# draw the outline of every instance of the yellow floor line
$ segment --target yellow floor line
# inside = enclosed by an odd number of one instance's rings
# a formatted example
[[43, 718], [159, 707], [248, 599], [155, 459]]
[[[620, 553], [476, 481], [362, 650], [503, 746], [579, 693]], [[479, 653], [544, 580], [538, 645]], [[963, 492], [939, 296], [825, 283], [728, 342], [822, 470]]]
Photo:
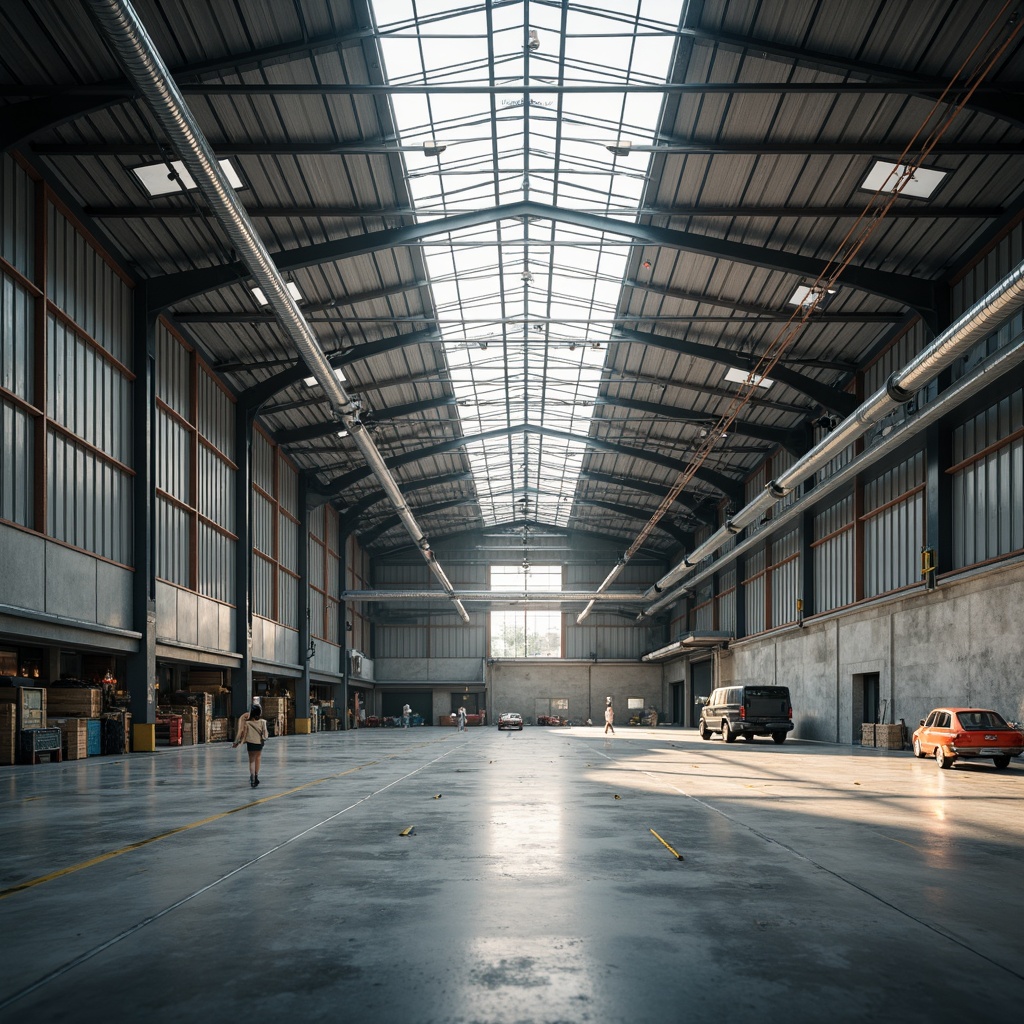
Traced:
[[321, 784], [364, 769], [381, 762], [374, 760], [338, 773], [308, 782], [289, 790], [262, 798], [231, 809], [124, 846], [120, 848], [5, 889], [0, 890], [0, 900], [44, 883], [88, 868], [170, 837], [189, 831], [239, 812], [301, 791], [307, 788]]

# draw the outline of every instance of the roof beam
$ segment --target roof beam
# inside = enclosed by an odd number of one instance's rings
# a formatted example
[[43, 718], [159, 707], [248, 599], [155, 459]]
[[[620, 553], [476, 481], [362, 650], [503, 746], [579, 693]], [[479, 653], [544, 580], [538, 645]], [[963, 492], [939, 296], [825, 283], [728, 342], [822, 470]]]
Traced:
[[[673, 471], [684, 472], [689, 468], [688, 462], [655, 452], [614, 443], [595, 438], [528, 424], [524, 424], [469, 436], [465, 436], [403, 453], [384, 460], [389, 468], [393, 469], [428, 458], [460, 450], [473, 443], [524, 434], [535, 435], [579, 444], [599, 451], [631, 457], [656, 464]], [[333, 498], [370, 475], [369, 468], [361, 467], [339, 477], [323, 486], [312, 480], [309, 487], [327, 498]], [[702, 468], [697, 471], [696, 477], [723, 494], [730, 500], [742, 500], [742, 482], [722, 474]]]
[[[425, 278], [401, 283], [320, 303], [299, 303], [300, 310], [311, 320], [310, 314], [349, 309], [359, 304], [406, 293], [421, 288], [427, 287], [429, 283]], [[181, 324], [210, 323], [264, 323], [277, 322], [273, 313], [258, 311], [239, 311], [237, 312], [184, 312], [173, 316], [174, 321]], [[346, 314], [345, 320], [358, 319]], [[237, 368], [241, 369], [250, 364], [238, 364]], [[221, 364], [220, 368], [229, 364]]]
[[[782, 43], [778, 40], [689, 27], [685, 27], [678, 33], [698, 42], [729, 46], [757, 55], [777, 57], [803, 65], [832, 71], [845, 77], [852, 73], [882, 80], [880, 84], [891, 86], [894, 92], [907, 92], [933, 98], [949, 84], [937, 80], [902, 69], [897, 71], [884, 65], [866, 61], [851, 56], [835, 54]], [[985, 87], [975, 91], [966, 104], [967, 109], [975, 110], [1019, 126], [1024, 126], [1024, 107], [1021, 83], [1006, 83], [1004, 88], [988, 82]]]
[[[3, 126], [0, 130], [0, 146], [7, 149], [82, 115], [119, 104], [134, 101], [137, 97], [137, 88], [122, 78], [101, 83], [79, 84], [70, 92], [65, 88], [55, 89], [52, 85], [8, 84], [0, 87], [0, 96], [30, 98], [3, 107]], [[342, 34], [334, 33], [261, 48], [247, 49], [240, 53], [179, 66], [171, 72], [181, 91], [198, 86], [178, 80], [209, 74], [219, 74], [263, 67], [301, 55], [360, 45], [365, 38], [377, 36], [375, 30], [363, 28]]]
[[[820, 218], [855, 219], [863, 215], [864, 207], [777, 205], [694, 206], [688, 205], [668, 206], [643, 205], [630, 207], [613, 207], [613, 212], [637, 216], [699, 217], [704, 218]], [[246, 209], [252, 219], [324, 218], [329, 219], [370, 219], [380, 217], [409, 217], [419, 214], [435, 216], [438, 209], [403, 206], [382, 207], [324, 206], [251, 206]], [[209, 218], [213, 216], [205, 208], [192, 205], [162, 205], [155, 202], [145, 206], [88, 206], [83, 209], [84, 214], [94, 219], [151, 219], [168, 220], [190, 218]], [[894, 204], [886, 213], [886, 219], [910, 218], [991, 219], [1003, 215], [1004, 208], [996, 206], [953, 206], [907, 201], [906, 205]], [[449, 213], [463, 212], [449, 205]], [[572, 207], [560, 206], [567, 211]]]
[[[756, 357], [726, 350], [715, 346], [692, 342], [667, 336], [619, 329], [616, 334], [620, 340], [653, 346], [677, 353], [729, 366], [748, 373], [756, 369]], [[852, 412], [859, 404], [855, 396], [824, 384], [777, 363], [771, 371], [770, 377], [805, 395], [817, 404], [829, 411], [845, 416]]]
[[[906, 140], [869, 140], [857, 142], [827, 141], [776, 141], [763, 139], [731, 140], [673, 140], [647, 145], [631, 145], [629, 152], [658, 155], [750, 155], [902, 156], [906, 150]], [[395, 142], [369, 140], [354, 142], [324, 141], [235, 142], [223, 140], [211, 143], [218, 158], [237, 156], [328, 156], [381, 155], [409, 152], [423, 155], [423, 145], [401, 145]], [[165, 157], [166, 151], [160, 144], [147, 140], [110, 143], [106, 142], [43, 143], [30, 146], [35, 155], [50, 157], [139, 157], [157, 159]], [[929, 152], [931, 157], [975, 155], [1020, 156], [1021, 150], [1019, 143], [980, 141], [975, 142], [941, 141]], [[596, 151], [603, 153], [607, 146], [599, 140], [566, 140], [592, 142]], [[449, 147], [454, 154], [458, 142]]]
[[[364, 412], [360, 417], [364, 426], [370, 427], [374, 424], [385, 423], [400, 418], [436, 409], [458, 405], [458, 399], [451, 395], [443, 397], [425, 400], [400, 406], [393, 406], [379, 412]], [[283, 446], [300, 443], [331, 435], [345, 428], [343, 423], [331, 422], [311, 425], [277, 432], [274, 436], [275, 441]]]
[[[524, 201], [502, 206], [285, 250], [272, 255], [280, 273], [416, 243], [425, 238], [504, 220], [538, 218], [631, 238], [638, 243], [673, 248], [731, 262], [760, 267], [815, 280], [828, 269], [828, 262], [796, 253], [645, 224], [627, 222], [590, 213], [569, 211], [536, 202]], [[918, 311], [930, 325], [937, 325], [946, 304], [942, 287], [931, 281], [852, 265], [843, 270], [842, 284], [876, 294]], [[146, 286], [152, 311], [162, 311], [181, 301], [249, 278], [248, 269], [240, 262], [153, 277]]]
[[[478, 81], [455, 84], [314, 83], [179, 83], [179, 91], [188, 96], [351, 96], [450, 95], [464, 98], [469, 95], [522, 97], [526, 90], [532, 95], [612, 94], [617, 95], [851, 95], [915, 95], [937, 98], [949, 89], [947, 79], [914, 78], [910, 73], [901, 72], [886, 82], [831, 81], [827, 82], [788, 81], [758, 82], [699, 82], [558, 84], [547, 80], [532, 80], [526, 85], [507, 84], [493, 85]], [[1024, 95], [1024, 83], [1016, 80], [997, 83], [982, 83], [974, 92], [975, 97], [1001, 97], [1019, 102]], [[29, 83], [0, 84], [0, 98], [58, 95], [63, 87], [33, 85]], [[112, 87], [104, 83], [76, 84], [75, 91], [82, 95], [111, 93]], [[132, 89], [125, 85], [124, 98], [132, 98]], [[998, 115], [1005, 120], [1013, 119], [1008, 115]]]
[[[715, 308], [754, 315], [765, 320], [787, 322], [793, 317], [795, 308], [779, 310], [699, 292], [692, 292], [652, 282], [646, 282], [633, 278], [625, 278], [622, 287]], [[811, 325], [819, 323], [881, 323], [890, 324], [898, 322], [903, 316], [899, 313], [831, 313], [827, 309], [813, 312], [807, 322]]]
[[[579, 504], [600, 508], [628, 519], [647, 521], [650, 517], [650, 512], [595, 499], [573, 499]], [[479, 499], [474, 496], [448, 500], [430, 505], [418, 506], [414, 510], [418, 518], [425, 519], [431, 515], [453, 508], [474, 503]], [[398, 516], [388, 516], [372, 528], [358, 535], [361, 544], [368, 547], [374, 543], [390, 530], [402, 523]], [[680, 546], [685, 547], [692, 541], [692, 534], [662, 520], [657, 524], [657, 528], [668, 535]], [[494, 496], [497, 497], [518, 492], [502, 491]], [[442, 539], [445, 534], [434, 534]], [[543, 490], [536, 493], [551, 493]]]
[[[668, 492], [668, 486], [662, 485], [646, 480], [642, 480], [632, 477], [606, 474], [584, 469], [580, 473], [580, 477], [599, 483], [652, 495], [660, 499], [665, 497]], [[705, 525], [716, 526], [717, 522], [713, 517], [701, 514], [698, 509], [682, 500], [682, 494], [673, 500], [684, 509], [684, 514]]]
[[[669, 405], [604, 394], [596, 398], [595, 405], [610, 405], [647, 413], [662, 419], [703, 423], [711, 425], [718, 422], [718, 417], [702, 412]], [[730, 432], [784, 447], [795, 455], [802, 455], [808, 448], [806, 432], [802, 429], [790, 430], [754, 424], [736, 419], [730, 427]]]

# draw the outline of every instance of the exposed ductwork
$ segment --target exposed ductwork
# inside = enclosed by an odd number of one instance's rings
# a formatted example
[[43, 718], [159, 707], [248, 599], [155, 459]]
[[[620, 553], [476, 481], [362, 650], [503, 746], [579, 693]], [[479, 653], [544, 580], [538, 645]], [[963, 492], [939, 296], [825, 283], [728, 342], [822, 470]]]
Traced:
[[376, 445], [359, 419], [359, 406], [342, 387], [318, 341], [223, 171], [210, 145], [133, 8], [124, 0], [87, 0], [94, 16], [130, 80], [135, 84], [222, 226], [239, 256], [268, 299], [276, 317], [295, 344], [302, 359], [319, 384], [394, 507], [424, 560], [465, 623], [470, 619], [438, 561]]
[[[939, 420], [951, 414], [953, 410], [994, 382], [1019, 369], [1024, 363], [1024, 338], [995, 355], [972, 375], [960, 381], [927, 406], [909, 423], [886, 436], [783, 511], [771, 520], [775, 529], [783, 529], [803, 515], [807, 503], [819, 501], [832, 492], [850, 484], [854, 478]], [[692, 575], [683, 586], [679, 587], [645, 610], [645, 615], [649, 615], [680, 598], [686, 590], [690, 590], [732, 560], [747, 553], [763, 541], [758, 533], [731, 549], [726, 556]]]
[[[712, 554], [748, 525], [756, 521], [781, 498], [792, 492], [806, 479], [820, 470], [869, 428], [898, 406], [905, 402], [982, 338], [994, 330], [1024, 303], [1024, 266], [1023, 262], [902, 369], [892, 374], [884, 387], [865, 401], [832, 432], [777, 479], [769, 482], [761, 493], [646, 591], [644, 597], [649, 600], [657, 599], [637, 617], [642, 620], [679, 598], [678, 592], [665, 593], [696, 569], [702, 560]], [[824, 492], [816, 489], [816, 497]]]

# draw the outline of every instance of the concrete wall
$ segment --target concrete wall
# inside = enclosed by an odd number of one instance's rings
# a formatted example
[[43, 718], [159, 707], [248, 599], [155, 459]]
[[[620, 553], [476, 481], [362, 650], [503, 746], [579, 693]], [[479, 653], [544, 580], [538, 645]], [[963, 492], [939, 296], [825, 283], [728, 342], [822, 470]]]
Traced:
[[595, 724], [602, 723], [606, 697], [611, 695], [616, 712], [616, 723], [624, 725], [627, 720], [627, 697], [643, 697], [646, 706], [655, 706], [660, 712], [665, 710], [661, 666], [630, 662], [508, 660], [489, 663], [487, 676], [489, 721], [496, 721], [499, 714], [506, 711], [517, 711], [529, 722], [535, 721], [535, 698], [568, 698], [568, 717], [575, 722], [591, 718]]
[[[3, 583], [0, 593], [0, 605], [64, 622], [77, 630], [92, 625], [121, 630], [132, 630], [132, 572], [125, 568], [27, 532], [0, 525], [0, 577]], [[18, 630], [29, 641], [34, 634], [30, 626]]]
[[202, 596], [196, 593], [161, 581], [156, 581], [157, 625], [158, 640], [197, 647], [203, 650], [230, 653], [234, 650], [234, 631], [235, 609], [228, 605]]
[[934, 592], [920, 591], [770, 636], [738, 642], [720, 657], [716, 684], [765, 682], [789, 685], [793, 693], [795, 737], [843, 743], [860, 742], [856, 677], [877, 672], [881, 699], [890, 703], [885, 720], [914, 726], [936, 705], [972, 705], [992, 707], [1011, 720], [1024, 721], [1024, 564], [1019, 563], [940, 585]]

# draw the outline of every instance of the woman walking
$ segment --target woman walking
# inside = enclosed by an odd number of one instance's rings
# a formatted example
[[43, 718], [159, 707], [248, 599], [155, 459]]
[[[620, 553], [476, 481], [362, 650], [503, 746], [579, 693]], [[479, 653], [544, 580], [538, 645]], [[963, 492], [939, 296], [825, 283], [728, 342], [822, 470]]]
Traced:
[[240, 716], [236, 738], [233, 744], [233, 748], [237, 748], [244, 740], [246, 744], [248, 752], [250, 775], [250, 785], [253, 789], [260, 784], [259, 775], [262, 751], [269, 734], [266, 721], [262, 717], [262, 709], [260, 705], [254, 703], [248, 712]]
[[614, 712], [611, 702], [608, 702], [606, 706], [605, 715], [605, 735], [610, 731], [614, 736], [615, 732], [613, 725], [614, 723]]

